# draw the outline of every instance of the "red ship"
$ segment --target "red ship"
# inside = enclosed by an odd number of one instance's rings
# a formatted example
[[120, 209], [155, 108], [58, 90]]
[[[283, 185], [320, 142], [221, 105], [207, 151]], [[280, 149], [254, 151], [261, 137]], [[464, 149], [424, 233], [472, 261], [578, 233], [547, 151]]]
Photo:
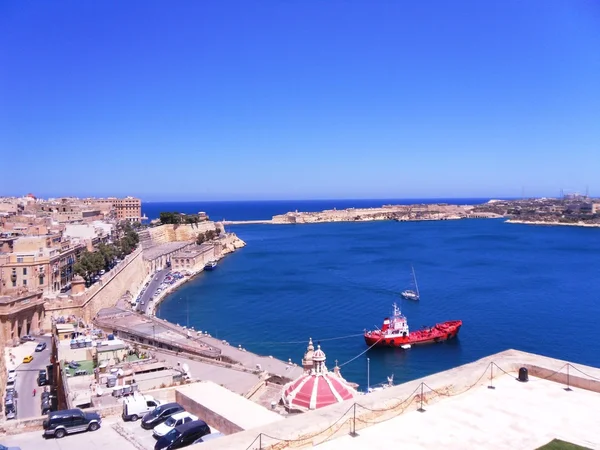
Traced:
[[420, 330], [410, 332], [408, 327], [407, 320], [395, 303], [393, 305], [393, 316], [384, 319], [382, 328], [372, 331], [365, 331], [364, 336], [367, 346], [397, 347], [407, 349], [414, 345], [442, 342], [453, 338], [457, 336], [462, 324], [462, 320], [449, 321], [437, 324], [432, 327], [426, 327]]

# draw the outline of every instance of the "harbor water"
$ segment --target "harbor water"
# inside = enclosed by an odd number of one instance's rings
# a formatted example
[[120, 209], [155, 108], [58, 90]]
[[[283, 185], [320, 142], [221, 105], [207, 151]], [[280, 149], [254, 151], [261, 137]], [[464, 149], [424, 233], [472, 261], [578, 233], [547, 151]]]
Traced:
[[[370, 222], [297, 225], [243, 225], [229, 227], [249, 245], [222, 260], [215, 271], [203, 273], [166, 298], [157, 310], [157, 315], [172, 322], [192, 326], [254, 352], [300, 363], [308, 338], [319, 341], [328, 358], [327, 365], [331, 369], [337, 359], [345, 378], [366, 387], [368, 357], [371, 386], [384, 381], [393, 373], [396, 384], [457, 366], [506, 349], [512, 348], [596, 366], [600, 366], [600, 341], [595, 337], [600, 311], [600, 229], [505, 224], [503, 220], [472, 219], [424, 222]], [[365, 329], [374, 329], [390, 313], [393, 301], [399, 304], [412, 329], [448, 320], [461, 319], [463, 324], [458, 340], [409, 349], [374, 349], [346, 364], [366, 349], [361, 333]], [[420, 302], [403, 301], [398, 293], [411, 286], [411, 263], [415, 270], [421, 296]], [[230, 219], [249, 219], [266, 217], [234, 217]]]

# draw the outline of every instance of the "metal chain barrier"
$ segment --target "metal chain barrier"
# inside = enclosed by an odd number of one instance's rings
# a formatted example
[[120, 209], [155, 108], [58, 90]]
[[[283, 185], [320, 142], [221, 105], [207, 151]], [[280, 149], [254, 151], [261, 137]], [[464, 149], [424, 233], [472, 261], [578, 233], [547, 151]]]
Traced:
[[[350, 422], [350, 436], [358, 436], [356, 429], [356, 423], [369, 424], [381, 423], [399, 416], [415, 402], [419, 402], [420, 406], [416, 411], [425, 412], [424, 406], [426, 394], [431, 392], [439, 396], [450, 397], [461, 395], [478, 386], [489, 370], [490, 380], [489, 389], [496, 389], [492, 384], [494, 367], [504, 374], [519, 380], [514, 374], [503, 369], [494, 362], [490, 362], [475, 382], [459, 392], [446, 392], [432, 388], [424, 382], [419, 383], [412, 393], [397, 404], [386, 408], [376, 409], [367, 407], [356, 402], [347, 410], [343, 413], [341, 417], [328, 427], [323, 430], [295, 439], [284, 439], [260, 433], [245, 450], [251, 450], [258, 440], [259, 449], [263, 449], [263, 438], [279, 441], [275, 444], [269, 444], [268, 448], [277, 449], [287, 448], [287, 444], [299, 442], [306, 442], [330, 431], [337, 426], [336, 430], [329, 436], [322, 441], [325, 442], [335, 435], [346, 423]], [[600, 377], [591, 376], [569, 363], [566, 363], [559, 369], [544, 377], [537, 377], [529, 382], [549, 379], [558, 374], [566, 367], [567, 371], [567, 386], [566, 391], [570, 391], [569, 368], [572, 368], [589, 378], [600, 381]], [[358, 408], [374, 413], [393, 412], [388, 418], [377, 418], [373, 420], [369, 420], [355, 416]], [[345, 418], [352, 409], [352, 417]], [[354, 360], [355, 358], [343, 364], [346, 364]]]

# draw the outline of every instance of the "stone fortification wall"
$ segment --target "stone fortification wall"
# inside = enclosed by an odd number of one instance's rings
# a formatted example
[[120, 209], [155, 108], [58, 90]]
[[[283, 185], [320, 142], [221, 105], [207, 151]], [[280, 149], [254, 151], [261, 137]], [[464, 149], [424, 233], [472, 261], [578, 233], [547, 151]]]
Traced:
[[143, 248], [148, 248], [153, 246], [171, 242], [175, 242], [195, 240], [199, 233], [203, 233], [209, 230], [215, 230], [217, 226], [215, 222], [209, 221], [196, 224], [188, 224], [174, 225], [170, 224], [149, 228], [140, 233], [140, 238]]
[[436, 204], [425, 204], [423, 205], [385, 205], [379, 208], [365, 208], [359, 209], [353, 208], [349, 208], [341, 210], [327, 210], [319, 212], [289, 212], [285, 214], [273, 216], [272, 223], [277, 224], [288, 224], [363, 221], [398, 220], [408, 221], [429, 220], [442, 220], [455, 219], [467, 217], [469, 212], [472, 208], [471, 206]]
[[[571, 386], [600, 393], [600, 369], [577, 364], [583, 372], [572, 371], [567, 375], [565, 366], [568, 362], [515, 350], [508, 350], [503, 352], [442, 372], [319, 409], [290, 417], [283, 421], [240, 432], [203, 445], [204, 450], [224, 448], [235, 450], [307, 448], [342, 435], [368, 427], [400, 415], [407, 411], [413, 411], [417, 409], [422, 398], [425, 405], [430, 405], [454, 395], [460, 395], [474, 387], [490, 385], [490, 375], [495, 378], [504, 375], [504, 371], [514, 374], [522, 367], [527, 367], [530, 376], [545, 378], [561, 384], [569, 382]], [[422, 382], [427, 386], [423, 391], [422, 397], [419, 388]], [[491, 373], [490, 368], [492, 363], [498, 366]], [[263, 433], [260, 441], [256, 438]], [[268, 438], [276, 435], [279, 439]]]
[[51, 329], [51, 318], [56, 317], [74, 315], [89, 323], [100, 309], [115, 306], [118, 300], [128, 292], [134, 294], [141, 286], [147, 274], [146, 267], [143, 260], [141, 248], [138, 248], [119, 265], [107, 274], [103, 278], [98, 284], [79, 296], [69, 296], [65, 298], [59, 297], [45, 302], [45, 318], [44, 329]]

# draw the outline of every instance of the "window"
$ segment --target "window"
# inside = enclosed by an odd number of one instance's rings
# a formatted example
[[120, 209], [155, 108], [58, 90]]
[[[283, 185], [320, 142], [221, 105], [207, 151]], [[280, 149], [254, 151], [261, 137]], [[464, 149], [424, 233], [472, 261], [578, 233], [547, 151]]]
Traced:
[[25, 278], [23, 281], [23, 286], [27, 286], [27, 281]]
[[26, 276], [27, 274], [27, 268], [23, 268], [23, 275]]
[[23, 258], [22, 256], [18, 256], [17, 259], [17, 263], [23, 263]]
[[43, 285], [44, 283], [44, 277], [45, 276], [41, 275], [39, 277], [39, 285]]
[[12, 287], [16, 287], [16, 279], [12, 281]]

